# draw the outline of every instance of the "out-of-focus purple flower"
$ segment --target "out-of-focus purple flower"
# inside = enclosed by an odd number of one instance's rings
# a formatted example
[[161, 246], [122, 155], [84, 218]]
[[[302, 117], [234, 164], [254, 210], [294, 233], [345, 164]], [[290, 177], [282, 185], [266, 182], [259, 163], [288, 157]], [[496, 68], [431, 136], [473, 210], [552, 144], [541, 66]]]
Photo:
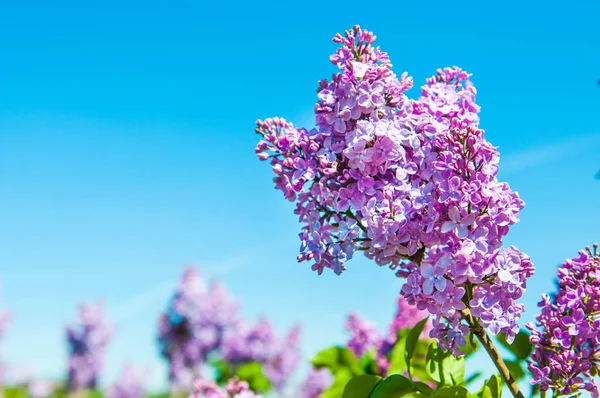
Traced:
[[[389, 332], [390, 338], [395, 340], [399, 330], [407, 328], [411, 329], [420, 321], [429, 315], [428, 311], [420, 310], [414, 305], [410, 305], [403, 296], [399, 296], [397, 303], [397, 309], [395, 317], [391, 324], [390, 323]], [[427, 336], [432, 327], [431, 322], [427, 322], [422, 333], [422, 336]]]
[[231, 299], [224, 285], [214, 282], [206, 289], [205, 283], [197, 269], [190, 267], [184, 271], [180, 284], [172, 299], [166, 312], [161, 315], [159, 322], [159, 343], [162, 356], [167, 359], [169, 366], [169, 379], [173, 390], [189, 390], [194, 379], [199, 376], [201, 368], [210, 353], [220, 350], [225, 335], [236, 328], [239, 322], [238, 315], [238, 303]]
[[346, 330], [350, 332], [351, 336], [347, 344], [348, 348], [359, 358], [366, 353], [373, 350], [377, 350], [381, 345], [383, 341], [383, 337], [372, 322], [361, 317], [355, 313], [348, 314], [348, 317], [345, 326]]
[[69, 356], [67, 390], [72, 391], [87, 389], [95, 389], [98, 385], [98, 377], [104, 367], [104, 363], [106, 348], [114, 330], [113, 326], [107, 323], [104, 314], [104, 306], [100, 303], [93, 304], [81, 305], [79, 309], [79, 321], [66, 327], [66, 332]]
[[256, 325], [252, 326], [246, 323], [241, 323], [240, 326], [224, 337], [221, 353], [223, 358], [235, 366], [250, 362], [260, 362], [263, 366], [263, 371], [265, 375], [277, 390], [282, 390], [291, 375], [297, 366], [300, 359], [299, 343], [300, 333], [299, 327], [294, 327], [284, 338], [280, 339], [275, 336], [271, 324], [263, 317]]
[[236, 329], [224, 337], [221, 353], [224, 359], [235, 365], [254, 361], [261, 362], [265, 362], [271, 355], [275, 341], [275, 337], [270, 323], [263, 317], [255, 326], [244, 322], [240, 323]]
[[600, 256], [597, 243], [592, 251], [591, 247], [584, 251], [580, 251], [579, 256], [566, 261], [558, 270], [558, 292], [553, 296], [544, 295], [539, 305], [541, 312], [536, 318], [536, 324], [529, 323], [527, 326], [532, 332], [530, 339], [535, 348], [528, 366], [533, 375], [532, 384], [539, 384], [541, 391], [555, 390], [553, 396], [575, 394], [579, 391], [587, 391], [594, 397], [600, 397], [595, 377], [598, 372], [600, 361]]
[[236, 376], [229, 381], [224, 389], [220, 387], [214, 382], [212, 380], [198, 379], [193, 383], [193, 387], [188, 397], [189, 398], [262, 398], [262, 396], [256, 394], [250, 390], [247, 382], [240, 381]]
[[263, 369], [264, 373], [276, 390], [282, 391], [290, 377], [298, 365], [301, 359], [300, 350], [300, 327], [295, 325], [289, 333], [275, 345], [268, 359], [264, 364]]
[[319, 369], [312, 368], [303, 383], [300, 390], [299, 395], [303, 398], [319, 398], [322, 392], [324, 391], [332, 385], [334, 379], [332, 374], [327, 368], [323, 368]]
[[126, 365], [123, 369], [117, 381], [116, 381], [105, 390], [105, 397], [110, 398], [144, 398], [146, 391], [146, 386], [148, 379], [148, 372], [137, 370], [130, 365]]

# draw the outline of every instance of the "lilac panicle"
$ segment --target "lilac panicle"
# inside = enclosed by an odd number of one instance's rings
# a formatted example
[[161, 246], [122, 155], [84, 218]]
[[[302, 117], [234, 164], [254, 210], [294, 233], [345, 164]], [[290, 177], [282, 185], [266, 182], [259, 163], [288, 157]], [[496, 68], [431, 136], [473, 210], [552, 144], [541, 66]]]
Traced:
[[267, 319], [261, 318], [257, 324], [252, 326], [245, 322], [241, 322], [238, 327], [229, 334], [225, 336], [221, 352], [223, 358], [234, 365], [250, 362], [265, 362], [270, 357], [275, 341], [275, 336], [271, 325]]
[[148, 380], [148, 376], [147, 372], [137, 370], [130, 365], [126, 365], [120, 375], [118, 380], [107, 388], [105, 392], [105, 397], [110, 398], [141, 398], [145, 397], [146, 391], [146, 385]]
[[215, 282], [211, 283], [207, 290], [204, 281], [196, 268], [191, 267], [185, 270], [180, 283], [166, 311], [159, 319], [159, 343], [161, 354], [169, 363], [169, 379], [173, 390], [189, 389], [194, 379], [199, 376], [201, 367], [205, 362], [209, 354], [220, 349], [225, 335], [238, 324], [238, 303], [232, 300], [224, 286]]
[[529, 258], [514, 247], [501, 251], [502, 239], [519, 219], [524, 203], [508, 184], [497, 180], [499, 153], [485, 138], [480, 122], [475, 88], [468, 73], [457, 67], [441, 69], [422, 86], [420, 98], [410, 99], [404, 94], [414, 84], [407, 74], [395, 75], [387, 54], [374, 45], [375, 35], [357, 27], [333, 38], [341, 46], [329, 59], [339, 70], [332, 79], [319, 81], [318, 100], [314, 108], [316, 128], [298, 128], [281, 117], [257, 121], [256, 131], [262, 138], [254, 149], [261, 160], [270, 160], [275, 184], [288, 200], [295, 202], [297, 214], [302, 224], [299, 261], [309, 261], [319, 274], [327, 268], [340, 275], [346, 269], [348, 262], [358, 250], [380, 265], [388, 265], [397, 271], [397, 275], [407, 279], [401, 290], [409, 303], [432, 314], [433, 328], [431, 334], [441, 345], [459, 355], [467, 328], [461, 317], [472, 308], [490, 333], [505, 332], [509, 341], [514, 338], [523, 306], [516, 303], [533, 271]]
[[539, 384], [541, 391], [554, 390], [554, 396], [571, 395], [581, 391], [587, 391], [594, 397], [600, 396], [595, 378], [600, 364], [600, 256], [597, 243], [592, 251], [591, 247], [584, 251], [580, 251], [579, 256], [566, 261], [558, 270], [558, 292], [552, 296], [544, 295], [542, 300], [538, 305], [542, 310], [536, 318], [536, 324], [529, 323], [527, 327], [532, 333], [530, 340], [535, 347], [528, 367], [534, 376], [530, 384]]
[[351, 336], [347, 344], [348, 349], [358, 358], [370, 351], [379, 349], [383, 342], [383, 337], [372, 322], [364, 319], [355, 313], [348, 314], [348, 317], [345, 326], [346, 330], [350, 332]]
[[[389, 327], [389, 338], [395, 340], [400, 329], [412, 329], [416, 324], [429, 315], [427, 311], [418, 309], [415, 305], [408, 304], [404, 296], [399, 296], [397, 302], [397, 308], [395, 316]], [[431, 329], [431, 323], [427, 322], [424, 327], [423, 334], [428, 334]]]
[[303, 383], [299, 392], [299, 396], [303, 398], [319, 398], [322, 392], [329, 388], [332, 384], [334, 379], [329, 369], [325, 368], [318, 369], [312, 368]]
[[279, 339], [275, 336], [271, 324], [263, 317], [256, 325], [252, 326], [246, 323], [241, 323], [239, 327], [224, 338], [221, 353], [223, 358], [235, 366], [250, 362], [260, 362], [263, 366], [263, 372], [267, 378], [277, 390], [282, 390], [300, 361], [300, 349], [299, 345], [300, 331], [298, 326], [294, 327], [283, 339]]
[[105, 320], [104, 307], [101, 303], [85, 304], [79, 307], [79, 321], [66, 327], [66, 333], [69, 355], [67, 389], [73, 391], [88, 389], [95, 389], [98, 385], [98, 378], [104, 367], [106, 348], [115, 328]]
[[250, 390], [247, 382], [241, 381], [236, 377], [235, 378], [230, 379], [225, 388], [219, 387], [216, 383], [211, 380], [202, 379], [198, 379], [194, 382], [192, 390], [187, 398], [262, 398], [262, 396], [254, 393]]
[[297, 367], [301, 359], [300, 348], [300, 330], [299, 326], [294, 326], [283, 339], [277, 342], [274, 346], [270, 356], [263, 366], [264, 373], [276, 390], [282, 391], [290, 377]]

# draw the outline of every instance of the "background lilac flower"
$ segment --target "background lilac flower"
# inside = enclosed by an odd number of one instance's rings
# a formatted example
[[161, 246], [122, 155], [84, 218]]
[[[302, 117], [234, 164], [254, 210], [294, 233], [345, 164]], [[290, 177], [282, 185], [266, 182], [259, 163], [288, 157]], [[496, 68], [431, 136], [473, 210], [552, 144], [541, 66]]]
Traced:
[[235, 377], [230, 380], [224, 388], [219, 387], [216, 383], [210, 380], [202, 379], [197, 379], [194, 383], [193, 388], [188, 397], [191, 398], [262, 398], [262, 396], [254, 393], [249, 389], [248, 383], [241, 381]]
[[348, 317], [345, 326], [346, 330], [350, 332], [351, 336], [347, 344], [348, 348], [352, 351], [357, 358], [372, 350], [375, 350], [380, 347], [383, 341], [383, 337], [372, 322], [364, 319], [357, 314], [351, 313]]
[[300, 330], [299, 326], [294, 326], [284, 338], [277, 342], [263, 368], [264, 373], [276, 390], [282, 391], [290, 377], [299, 364], [301, 358], [300, 351]]
[[97, 388], [99, 376], [104, 367], [105, 356], [108, 343], [113, 333], [113, 326], [107, 323], [104, 316], [104, 308], [101, 303], [81, 305], [79, 309], [79, 321], [66, 327], [66, 333], [69, 357], [68, 366], [68, 373], [67, 390], [72, 391]]
[[173, 296], [167, 309], [161, 316], [159, 320], [159, 343], [161, 355], [168, 361], [169, 369], [169, 379], [173, 390], [189, 389], [193, 380], [200, 375], [201, 368], [206, 361], [209, 354], [221, 348], [224, 336], [238, 325], [238, 304], [230, 298], [224, 286], [215, 282], [211, 283], [208, 289], [197, 268], [187, 268], [183, 273], [179, 287]]
[[319, 398], [322, 392], [329, 388], [333, 382], [334, 378], [330, 371], [326, 368], [316, 369], [312, 368], [309, 372], [302, 385], [300, 389], [299, 396], [303, 398]]
[[529, 323], [527, 326], [532, 332], [530, 339], [535, 348], [528, 366], [533, 375], [532, 384], [539, 384], [541, 391], [555, 390], [553, 396], [571, 395], [581, 391], [588, 391], [594, 398], [600, 395], [595, 377], [598, 373], [600, 358], [600, 257], [597, 243], [593, 249], [589, 248], [585, 251], [580, 251], [579, 256], [565, 261], [558, 270], [558, 291], [552, 296], [544, 295], [539, 305], [541, 312], [536, 318], [536, 324]]
[[146, 385], [148, 381], [148, 372], [136, 370], [130, 365], [126, 365], [122, 371], [117, 381], [108, 387], [105, 391], [105, 397], [110, 398], [143, 398], [146, 393]]

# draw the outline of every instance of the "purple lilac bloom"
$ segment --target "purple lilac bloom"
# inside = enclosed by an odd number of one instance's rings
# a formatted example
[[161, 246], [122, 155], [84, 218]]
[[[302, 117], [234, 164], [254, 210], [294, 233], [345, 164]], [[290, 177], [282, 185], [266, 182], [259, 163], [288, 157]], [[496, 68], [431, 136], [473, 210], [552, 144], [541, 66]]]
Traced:
[[196, 268], [188, 268], [184, 272], [179, 286], [172, 299], [166, 312], [162, 314], [159, 320], [159, 343], [162, 356], [167, 359], [169, 366], [169, 378], [172, 390], [189, 389], [194, 379], [199, 376], [201, 368], [210, 353], [219, 350], [222, 345], [224, 336], [231, 330], [235, 329], [239, 322], [238, 317], [239, 305], [231, 299], [224, 286], [213, 281], [207, 290], [204, 281]]
[[110, 398], [144, 398], [146, 391], [146, 385], [148, 381], [148, 373], [143, 371], [136, 370], [131, 365], [126, 365], [120, 375], [118, 380], [107, 388], [105, 392], [105, 397]]
[[345, 326], [346, 330], [350, 332], [351, 336], [347, 344], [347, 346], [354, 355], [359, 358], [368, 352], [373, 350], [377, 350], [381, 345], [383, 341], [383, 337], [376, 328], [375, 324], [368, 320], [364, 319], [355, 313], [351, 313], [348, 317]]
[[221, 388], [214, 382], [210, 380], [199, 379], [194, 382], [192, 390], [187, 398], [262, 398], [262, 395], [257, 395], [250, 390], [247, 382], [241, 381], [236, 377], [230, 379], [225, 388]]
[[299, 395], [303, 398], [319, 398], [322, 392], [329, 388], [332, 384], [334, 379], [332, 374], [327, 368], [323, 368], [319, 369], [312, 368], [303, 383], [300, 390]]
[[[407, 302], [432, 314], [433, 336], [447, 349], [462, 341], [462, 316], [472, 308], [468, 298], [477, 294], [478, 313], [490, 333], [505, 332], [509, 342], [514, 338], [524, 306], [516, 304], [533, 272], [529, 258], [515, 248], [499, 251], [510, 226], [518, 222], [524, 203], [508, 184], [497, 180], [499, 153], [487, 140], [479, 124], [479, 106], [475, 103], [476, 91], [469, 74], [457, 67], [441, 69], [422, 86], [419, 99], [409, 99], [404, 93], [413, 86], [406, 72], [399, 76], [394, 73], [388, 55], [373, 45], [376, 36], [357, 26], [332, 40], [341, 46], [329, 59], [340, 71], [329, 80], [319, 82], [318, 101], [314, 107], [316, 128], [311, 129], [297, 128], [283, 118], [276, 117], [257, 121], [256, 132], [262, 136], [255, 149], [261, 160], [270, 160], [276, 186], [287, 199], [296, 203], [296, 212], [302, 225], [299, 261], [309, 261], [320, 275], [326, 267], [340, 275], [358, 250], [381, 266], [391, 266], [402, 277], [412, 277], [410, 289], [401, 288]], [[447, 339], [450, 330], [456, 339]], [[451, 298], [450, 303], [441, 303], [444, 298]]]
[[239, 327], [224, 338], [221, 353], [223, 358], [235, 366], [250, 362], [258, 362], [262, 364], [265, 375], [277, 390], [282, 390], [300, 361], [300, 349], [299, 345], [300, 329], [296, 326], [282, 339], [278, 339], [274, 334], [271, 324], [263, 318], [254, 327], [242, 322]]
[[536, 324], [529, 323], [527, 327], [532, 333], [530, 340], [535, 347], [528, 366], [533, 375], [532, 384], [539, 384], [541, 392], [553, 390], [553, 396], [572, 395], [580, 391], [587, 391], [594, 397], [599, 397], [598, 387], [595, 379], [600, 363], [600, 254], [596, 243], [593, 250], [589, 248], [585, 251], [580, 251], [579, 256], [566, 261], [558, 270], [558, 292], [552, 296], [544, 295], [539, 305], [541, 312], [536, 318]]
[[242, 321], [239, 326], [229, 334], [224, 337], [221, 353], [222, 357], [233, 365], [255, 361], [263, 363], [270, 357], [275, 342], [275, 338], [271, 324], [265, 318], [261, 318], [257, 324], [252, 326]]
[[263, 366], [263, 370], [265, 375], [277, 391], [282, 391], [290, 377], [299, 364], [301, 358], [300, 349], [300, 328], [296, 326], [291, 329], [286, 336], [275, 344], [270, 356]]
[[79, 321], [66, 327], [66, 333], [69, 356], [67, 390], [74, 391], [88, 389], [95, 389], [98, 385], [98, 377], [104, 367], [105, 354], [108, 343], [113, 333], [113, 326], [107, 323], [104, 314], [104, 306], [100, 303], [81, 305], [79, 309]]

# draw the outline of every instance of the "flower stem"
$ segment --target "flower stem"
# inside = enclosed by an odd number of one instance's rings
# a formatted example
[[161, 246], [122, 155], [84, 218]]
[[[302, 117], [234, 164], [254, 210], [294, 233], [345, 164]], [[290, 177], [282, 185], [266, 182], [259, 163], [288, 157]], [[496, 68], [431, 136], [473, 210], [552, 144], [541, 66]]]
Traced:
[[512, 395], [516, 398], [524, 398], [524, 395], [520, 392], [515, 379], [514, 379], [500, 355], [484, 329], [476, 323], [472, 315], [467, 311], [463, 309], [462, 313], [471, 330], [481, 343], [494, 363], [499, 372], [509, 389]]

